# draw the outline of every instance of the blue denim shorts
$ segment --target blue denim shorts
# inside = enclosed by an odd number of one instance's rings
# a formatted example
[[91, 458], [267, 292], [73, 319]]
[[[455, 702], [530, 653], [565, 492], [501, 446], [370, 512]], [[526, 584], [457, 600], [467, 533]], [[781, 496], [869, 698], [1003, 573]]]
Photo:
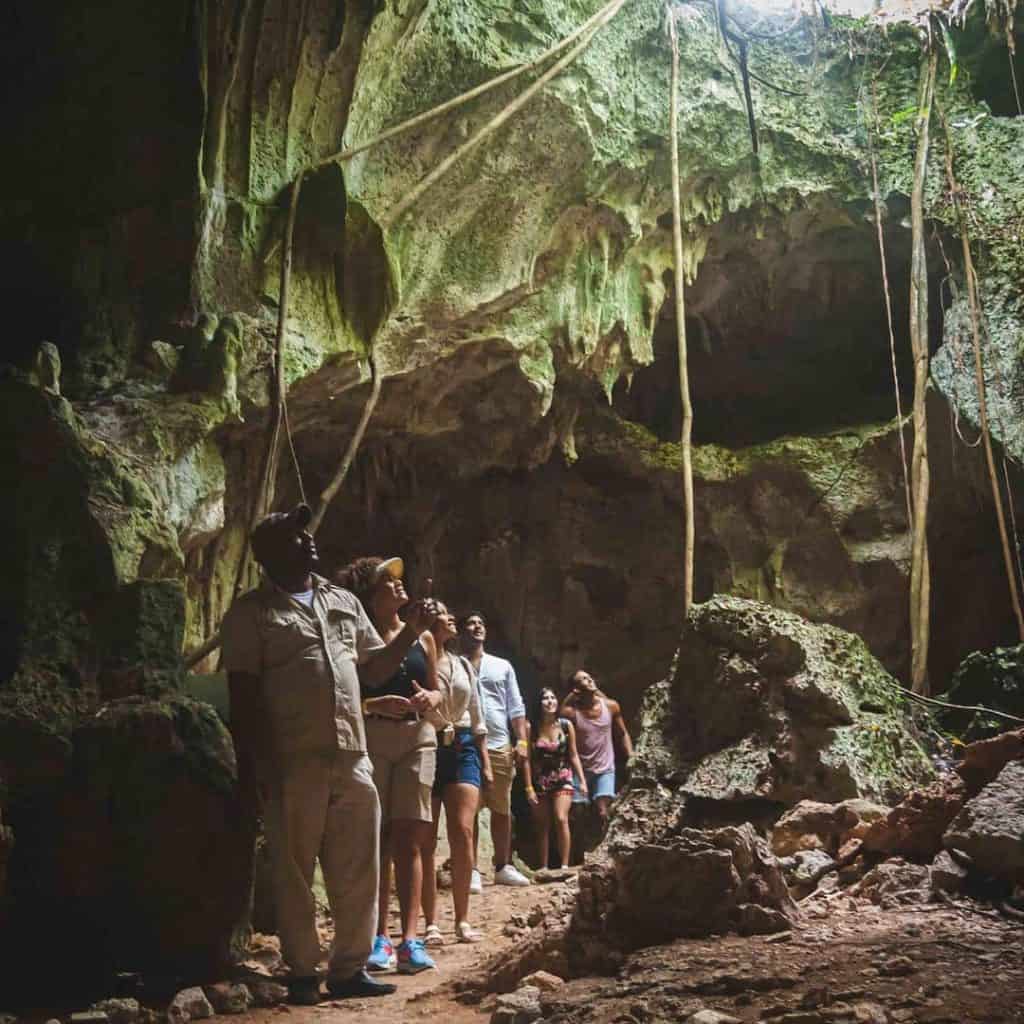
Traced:
[[573, 803], [591, 803], [597, 798], [601, 797], [614, 798], [616, 794], [615, 785], [615, 769], [601, 773], [585, 772], [589, 796], [584, 796], [579, 789], [579, 780], [574, 777], [574, 788]]
[[444, 745], [439, 732], [438, 739], [436, 770], [433, 791], [435, 795], [440, 795], [446, 786], [453, 783], [465, 783], [481, 788], [482, 775], [480, 755], [471, 730], [467, 728], [456, 729], [453, 744]]

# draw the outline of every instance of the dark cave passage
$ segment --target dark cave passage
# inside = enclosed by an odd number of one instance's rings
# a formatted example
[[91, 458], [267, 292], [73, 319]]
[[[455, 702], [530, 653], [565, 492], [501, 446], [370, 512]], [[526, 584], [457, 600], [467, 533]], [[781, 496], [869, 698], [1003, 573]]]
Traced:
[[[686, 290], [688, 360], [694, 415], [693, 439], [696, 444], [752, 445], [785, 435], [816, 434], [856, 424], [885, 421], [896, 415], [889, 336], [872, 208], [856, 212], [833, 210], [817, 218], [805, 211], [774, 225], [760, 240], [749, 230], [714, 237], [693, 286]], [[654, 334], [655, 363], [636, 371], [630, 385], [621, 381], [614, 394], [614, 408], [624, 417], [649, 427], [662, 441], [679, 441], [681, 418], [673, 295], [669, 291]], [[885, 237], [898, 371], [905, 411], [913, 391], [908, 331], [910, 232], [904, 225], [906, 200], [896, 196], [889, 200]], [[939, 276], [933, 272], [930, 326], [933, 352], [941, 340]], [[937, 250], [928, 261], [932, 269], [942, 265]]]

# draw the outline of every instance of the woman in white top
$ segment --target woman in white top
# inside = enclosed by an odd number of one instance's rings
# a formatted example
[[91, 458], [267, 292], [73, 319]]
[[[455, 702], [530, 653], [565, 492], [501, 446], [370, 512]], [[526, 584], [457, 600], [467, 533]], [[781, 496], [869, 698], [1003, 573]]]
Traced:
[[448, 648], [457, 635], [456, 621], [443, 603], [437, 602], [439, 613], [432, 629], [421, 636], [421, 642], [435, 664], [438, 687], [443, 696], [440, 705], [426, 715], [437, 730], [437, 765], [433, 790], [433, 839], [423, 850], [424, 865], [422, 903], [427, 928], [423, 939], [427, 945], [442, 945], [444, 940], [436, 920], [436, 872], [434, 860], [440, 808], [444, 805], [451, 856], [453, 898], [458, 942], [477, 942], [483, 937], [468, 922], [469, 887], [473, 863], [473, 832], [481, 785], [489, 785], [493, 780], [486, 742], [486, 730], [475, 674], [469, 661]]

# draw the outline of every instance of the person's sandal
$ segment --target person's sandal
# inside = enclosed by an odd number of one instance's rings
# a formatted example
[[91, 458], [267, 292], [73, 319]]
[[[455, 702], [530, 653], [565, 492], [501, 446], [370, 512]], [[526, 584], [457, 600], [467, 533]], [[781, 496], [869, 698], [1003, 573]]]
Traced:
[[456, 930], [457, 939], [461, 943], [476, 943], [484, 940], [484, 935], [472, 927], [467, 920], [457, 923]]
[[441, 930], [436, 924], [429, 924], [425, 931], [423, 941], [425, 946], [430, 947], [442, 947], [445, 943]]

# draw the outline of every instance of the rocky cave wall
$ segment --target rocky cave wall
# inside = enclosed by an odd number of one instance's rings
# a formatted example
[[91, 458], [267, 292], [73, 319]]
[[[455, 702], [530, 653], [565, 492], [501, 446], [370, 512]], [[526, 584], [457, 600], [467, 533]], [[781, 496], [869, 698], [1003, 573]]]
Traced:
[[[316, 497], [331, 475], [368, 391], [370, 346], [386, 383], [346, 491], [330, 509], [318, 540], [329, 564], [370, 551], [406, 554], [416, 582], [432, 575], [441, 594], [490, 614], [497, 646], [516, 657], [527, 680], [552, 680], [585, 663], [634, 711], [644, 685], [663, 676], [678, 637], [681, 518], [674, 379], [667, 95], [669, 53], [661, 3], [631, 0], [572, 67], [397, 220], [391, 211], [428, 169], [493, 117], [517, 90], [510, 85], [344, 163], [324, 158], [527, 59], [577, 26], [596, 4], [522, 3], [177, 2], [147, 5], [12, 5], [3, 44], [5, 123], [18, 158], [3, 165], [7, 328], [2, 410], [3, 556], [11, 571], [3, 592], [0, 710], [1, 772], [28, 808], [35, 784], [68, 785], [80, 725], [103, 701], [134, 694], [159, 701], [183, 682], [179, 654], [210, 634], [230, 601], [262, 449], [289, 185], [299, 170], [323, 162], [305, 178], [297, 216], [285, 343], [290, 419], [307, 494]], [[682, 78], [681, 149], [693, 389], [697, 408], [698, 598], [728, 591], [857, 631], [890, 670], [905, 672], [908, 541], [870, 197], [868, 79], [876, 74], [878, 157], [899, 349], [906, 351], [907, 211], [919, 42], [911, 28], [806, 19], [775, 40], [752, 45], [752, 69], [790, 93], [754, 83], [759, 155], [753, 157], [740, 76], [717, 40], [711, 4], [678, 4]], [[932, 678], [941, 686], [963, 653], [1013, 637], [979, 456], [951, 433], [951, 408], [963, 433], [976, 422], [960, 273], [938, 142], [927, 173], [932, 287], [935, 614]], [[958, 81], [939, 83], [980, 252], [995, 432], [1016, 471], [1024, 453], [1020, 433], [1022, 306], [1018, 235], [1024, 192], [1019, 156], [1023, 120], [994, 102], [991, 79], [966, 51]], [[215, 370], [189, 375], [188, 352], [217, 352], [238, 368], [238, 405]], [[62, 362], [61, 397], [40, 388], [40, 342], [54, 342]], [[277, 483], [282, 504], [299, 494], [287, 453]]]

